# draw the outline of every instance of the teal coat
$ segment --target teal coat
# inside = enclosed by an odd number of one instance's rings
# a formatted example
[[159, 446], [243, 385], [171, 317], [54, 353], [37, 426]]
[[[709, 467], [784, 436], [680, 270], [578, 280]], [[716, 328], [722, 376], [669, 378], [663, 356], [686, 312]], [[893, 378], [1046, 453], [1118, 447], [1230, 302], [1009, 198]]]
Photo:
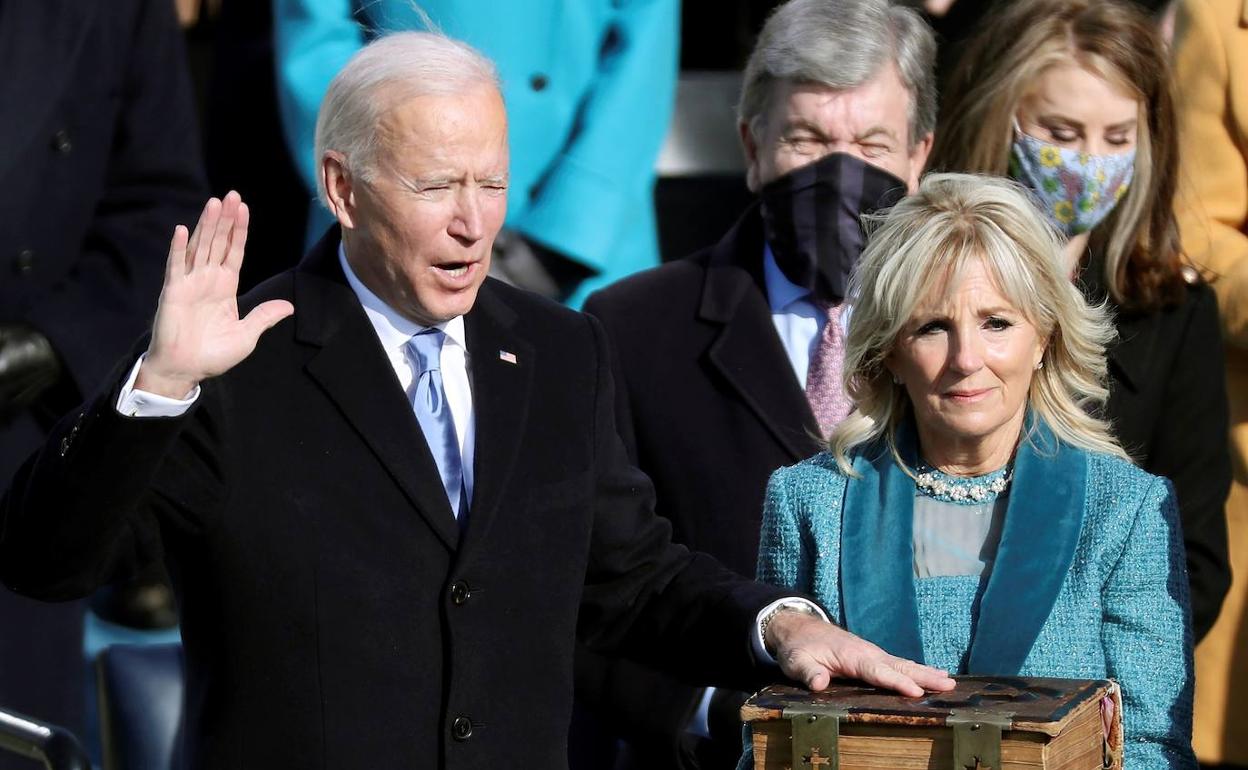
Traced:
[[[273, 0], [279, 101], [288, 144], [309, 190], [316, 191], [313, 143], [316, 114], [331, 79], [373, 33], [424, 28], [415, 9], [421, 8], [446, 34], [469, 43], [496, 61], [509, 117], [511, 173], [506, 225], [598, 273], [582, 284], [569, 303], [577, 306], [592, 290], [659, 262], [652, 193], [655, 161], [670, 121], [678, 70], [679, 0], [554, 0], [488, 3], [459, 0]], [[321, 232], [329, 221], [323, 207], [316, 207]]]
[[[1174, 496], [1169, 483], [1115, 457], [1059, 445], [1048, 430], [1038, 427], [1019, 445], [1000, 549], [989, 577], [913, 577], [912, 517], [915, 485], [879, 445], [856, 454], [852, 466], [861, 477], [849, 479], [826, 452], [774, 474], [767, 490], [757, 573], [760, 580], [816, 595], [836, 623], [894, 653], [957, 673], [1115, 679], [1122, 686], [1126, 741], [1124, 765], [1129, 770], [1197, 767], [1190, 745], [1193, 678], [1187, 576]], [[906, 440], [899, 442], [908, 465], [915, 461]]]

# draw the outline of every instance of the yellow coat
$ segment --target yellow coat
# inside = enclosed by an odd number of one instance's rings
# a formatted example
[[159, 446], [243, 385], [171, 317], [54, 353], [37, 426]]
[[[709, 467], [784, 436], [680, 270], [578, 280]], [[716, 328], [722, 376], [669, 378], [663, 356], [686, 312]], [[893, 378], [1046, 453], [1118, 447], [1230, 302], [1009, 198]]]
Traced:
[[1225, 341], [1235, 481], [1227, 505], [1229, 545], [1234, 579], [1219, 620], [1196, 651], [1197, 679], [1194, 746], [1202, 762], [1248, 765], [1248, 601], [1248, 0], [1181, 0], [1175, 39], [1175, 78], [1180, 117], [1182, 191], [1178, 208], [1184, 247], [1190, 257], [1214, 277]]

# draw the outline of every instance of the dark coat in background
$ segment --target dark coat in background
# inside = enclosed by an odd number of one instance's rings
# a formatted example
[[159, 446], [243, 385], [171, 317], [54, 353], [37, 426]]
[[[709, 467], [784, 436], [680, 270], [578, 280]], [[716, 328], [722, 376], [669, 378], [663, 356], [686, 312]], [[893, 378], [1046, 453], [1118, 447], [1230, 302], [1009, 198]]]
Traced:
[[333, 232], [294, 270], [262, 284], [242, 305], [279, 297], [292, 300], [297, 313], [265, 334], [251, 357], [220, 377], [207, 381], [193, 410], [179, 418], [134, 420], [116, 414], [117, 385], [59, 425], [41, 456], [24, 467], [3, 507], [0, 574], [12, 588], [47, 598], [82, 596], [133, 554], [161, 544], [179, 597], [188, 676], [185, 756], [194, 768], [326, 767], [564, 768], [572, 699], [574, 640], [677, 667], [690, 677], [746, 686], [757, 681], [750, 637], [758, 611], [783, 593], [740, 579], [708, 558], [671, 544], [668, 523], [653, 515], [651, 484], [629, 462], [616, 432], [606, 340], [593, 319], [488, 279], [465, 320], [476, 425], [474, 495], [462, 536], [411, 406], [338, 262]]
[[[150, 320], [160, 285], [169, 240], [176, 223], [193, 225], [206, 194], [197, 137], [197, 123], [180, 31], [169, 0], [41, 0], [0, 4], [0, 158], [0, 323], [26, 323], [49, 338], [61, 362], [63, 377], [33, 407], [0, 419], [0, 484], [6, 485], [21, 461], [38, 447], [56, 419], [94, 389]], [[77, 728], [82, 706], [81, 607], [42, 607], [0, 590], [0, 705]]]
[[[674, 539], [696, 550], [705, 551], [743, 575], [754, 575], [765, 485], [772, 471], [818, 452], [818, 427], [772, 321], [764, 281], [762, 220], [752, 206], [718, 244], [691, 256], [627, 278], [590, 296], [584, 308], [601, 321], [612, 346], [617, 387], [617, 419], [630, 457], [654, 480], [658, 512], [672, 522]], [[578, 696], [607, 723], [624, 726], [625, 736], [662, 753], [680, 750], [663, 744], [678, 738], [694, 707], [698, 691], [631, 663], [611, 661], [583, 651], [578, 662]], [[725, 724], [727, 743], [739, 745], [739, 729]]]
[[[1181, 301], [1158, 311], [1140, 312], [1114, 307], [1117, 340], [1109, 347], [1110, 398], [1105, 413], [1122, 445], [1143, 469], [1173, 481], [1178, 501], [1190, 581], [1193, 630], [1196, 642], [1203, 638], [1215, 622], [1231, 581], [1224, 505], [1230, 488], [1229, 415], [1222, 343], [1216, 298], [1211, 287], [1200, 281], [1188, 285]], [[1095, 258], [1083, 274], [1085, 295], [1093, 302], [1105, 301], [1107, 294], [1099, 278], [1103, 269]]]

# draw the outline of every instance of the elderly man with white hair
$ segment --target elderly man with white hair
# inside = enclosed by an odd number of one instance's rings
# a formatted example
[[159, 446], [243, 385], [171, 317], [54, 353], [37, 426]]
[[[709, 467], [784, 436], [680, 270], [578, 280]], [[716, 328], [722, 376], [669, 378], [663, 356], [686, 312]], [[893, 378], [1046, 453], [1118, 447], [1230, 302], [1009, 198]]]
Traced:
[[944, 673], [890, 656], [817, 617], [817, 605], [741, 578], [669, 541], [669, 526], [653, 514], [651, 485], [627, 460], [615, 429], [613, 388], [603, 334], [594, 320], [486, 278], [491, 243], [504, 218], [508, 169], [505, 114], [492, 64], [464, 44], [422, 32], [381, 38], [356, 55], [330, 87], [318, 123], [321, 192], [339, 224], [299, 265], [235, 300], [249, 213], [236, 194], [209, 201], [194, 232], [176, 228], [153, 332], [123, 364], [113, 385], [60, 425], [43, 451], [24, 466], [0, 512], [0, 573], [12, 588], [50, 600], [83, 594], [143, 556], [163, 555], [179, 593], [188, 680], [184, 755], [190, 767], [564, 767], [571, 702], [573, 641], [646, 659], [712, 682], [745, 683], [761, 674], [772, 651], [787, 674], [821, 689], [833, 675], [864, 678], [911, 694], [953, 686]]
[[[844, 287], [863, 246], [860, 215], [893, 203], [916, 186], [931, 148], [936, 117], [933, 34], [916, 10], [882, 0], [792, 0], [778, 7], [765, 24], [746, 66], [738, 110], [738, 125], [747, 168], [746, 183], [759, 198], [720, 242], [689, 257], [631, 277], [590, 296], [584, 309], [601, 320], [616, 355], [615, 380], [621, 392], [617, 417], [631, 458], [655, 482], [657, 512], [672, 521], [675, 541], [710, 554], [741, 574], [755, 574], [764, 488], [771, 472], [818, 452], [820, 440], [853, 407], [842, 386], [841, 369], [848, 312]], [[634, 743], [663, 748], [676, 744], [703, 767], [732, 767], [737, 751], [736, 702], [724, 692], [714, 696], [620, 663], [609, 674], [591, 655], [583, 655], [579, 671], [583, 701], [627, 729]], [[637, 764], [649, 770], [678, 766], [651, 754]], [[692, 737], [724, 734], [717, 748]]]

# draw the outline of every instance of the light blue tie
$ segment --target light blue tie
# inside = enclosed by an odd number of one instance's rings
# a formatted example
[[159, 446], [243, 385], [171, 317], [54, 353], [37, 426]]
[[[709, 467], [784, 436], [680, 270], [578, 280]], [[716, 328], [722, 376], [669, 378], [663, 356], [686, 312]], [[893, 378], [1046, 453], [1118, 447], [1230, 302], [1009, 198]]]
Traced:
[[408, 343], [417, 376], [412, 398], [414, 412], [440, 473], [450, 506], [462, 525], [466, 522], [464, 512], [466, 505], [461, 457], [451, 412], [446, 399], [440, 367], [440, 352], [446, 336], [440, 329], [428, 329], [413, 336]]

